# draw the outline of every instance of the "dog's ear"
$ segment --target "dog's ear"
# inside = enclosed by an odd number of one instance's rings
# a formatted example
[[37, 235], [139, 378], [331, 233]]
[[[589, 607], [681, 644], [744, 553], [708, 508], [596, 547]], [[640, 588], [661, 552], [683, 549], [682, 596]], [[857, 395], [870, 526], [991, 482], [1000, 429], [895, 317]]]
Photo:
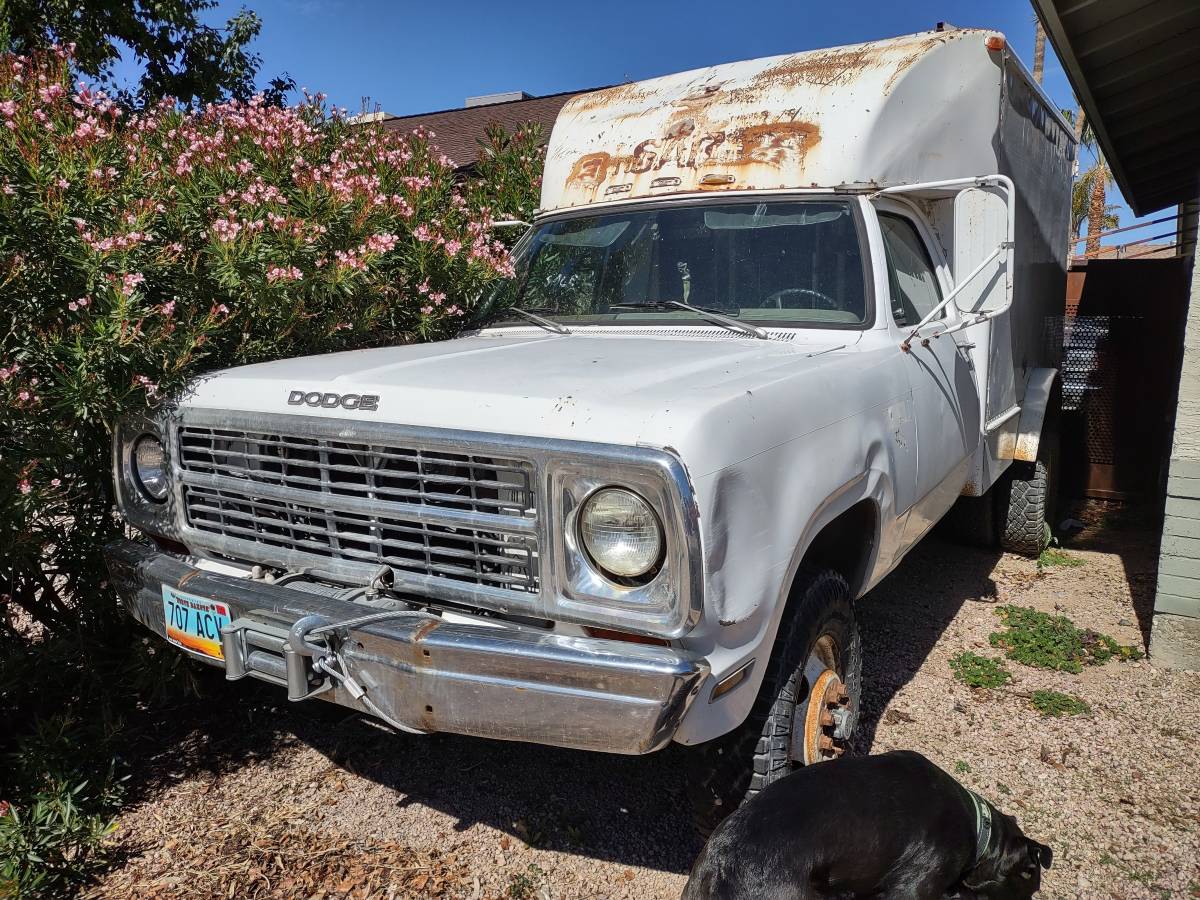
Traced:
[[1034, 863], [1044, 869], [1050, 869], [1053, 859], [1053, 851], [1051, 847], [1029, 839], [1028, 844], [1029, 855]]

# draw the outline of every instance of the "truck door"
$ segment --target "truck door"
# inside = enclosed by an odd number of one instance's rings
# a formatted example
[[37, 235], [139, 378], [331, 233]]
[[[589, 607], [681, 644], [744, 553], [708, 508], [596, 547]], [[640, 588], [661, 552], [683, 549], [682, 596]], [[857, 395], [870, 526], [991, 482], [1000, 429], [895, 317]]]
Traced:
[[[980, 399], [969, 352], [970, 344], [957, 333], [929, 339], [927, 345], [921, 340], [944, 328], [957, 312], [949, 310], [923, 328], [903, 355], [913, 397], [917, 451], [916, 500], [905, 528], [905, 543], [915, 541], [949, 509], [959, 495], [979, 439]], [[905, 335], [943, 299], [943, 289], [927, 243], [916, 221], [903, 213], [879, 210], [878, 218], [886, 254], [891, 310], [895, 322]]]

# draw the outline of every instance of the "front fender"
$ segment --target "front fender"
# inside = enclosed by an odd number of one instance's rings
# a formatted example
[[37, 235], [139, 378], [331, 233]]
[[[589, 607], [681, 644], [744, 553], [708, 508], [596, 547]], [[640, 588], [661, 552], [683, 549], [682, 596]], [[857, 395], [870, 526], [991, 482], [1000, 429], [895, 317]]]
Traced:
[[[705, 525], [706, 605], [704, 625], [684, 643], [688, 650], [705, 654], [712, 670], [675, 738], [686, 745], [710, 740], [738, 726], [748, 715], [763, 679], [794, 578], [813, 540], [822, 529], [856, 504], [868, 499], [876, 508], [876, 534], [863, 537], [872, 543], [860, 589], [873, 581], [877, 572], [889, 568], [899, 542], [887, 443], [886, 419], [852, 417], [820, 431], [710, 475], [696, 484]], [[750, 660], [756, 661], [747, 679], [716, 702], [711, 702], [712, 686]]]

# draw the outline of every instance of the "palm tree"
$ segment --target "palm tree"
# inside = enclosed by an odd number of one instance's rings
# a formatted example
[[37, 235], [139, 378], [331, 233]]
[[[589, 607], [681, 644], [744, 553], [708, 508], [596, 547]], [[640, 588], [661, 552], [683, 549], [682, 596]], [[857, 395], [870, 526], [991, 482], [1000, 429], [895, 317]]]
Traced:
[[1044, 71], [1046, 34], [1040, 19], [1035, 17], [1035, 41], [1034, 46], [1033, 69], [1032, 73], [1034, 79], [1038, 84], [1042, 84]]
[[[1093, 254], [1100, 250], [1100, 235], [1104, 231], [1116, 228], [1119, 224], [1116, 204], [1107, 203], [1107, 190], [1113, 181], [1112, 173], [1098, 147], [1094, 133], [1081, 107], [1077, 111], [1062, 110], [1063, 115], [1073, 124], [1078, 145], [1074, 167], [1074, 181], [1072, 191], [1071, 218], [1069, 239], [1073, 242], [1077, 239], [1084, 222], [1087, 221], [1087, 240], [1085, 246], [1085, 254]], [[1085, 149], [1095, 158], [1095, 163], [1083, 173], [1079, 174], [1079, 159]]]
[[[1119, 224], [1117, 205], [1107, 203], [1106, 191], [1112, 180], [1111, 172], [1102, 160], [1082, 174], [1073, 184], [1071, 210], [1071, 239], [1077, 238], [1085, 220], [1088, 224], [1088, 240], [1084, 250], [1089, 253], [1099, 248], [1099, 233], [1116, 228]], [[1092, 224], [1094, 218], [1100, 226], [1093, 229]]]

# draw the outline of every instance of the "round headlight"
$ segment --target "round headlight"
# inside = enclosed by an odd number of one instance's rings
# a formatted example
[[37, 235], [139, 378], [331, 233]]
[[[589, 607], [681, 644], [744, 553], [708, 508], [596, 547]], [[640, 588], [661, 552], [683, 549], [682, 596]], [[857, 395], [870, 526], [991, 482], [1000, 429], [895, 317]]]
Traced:
[[169, 487], [167, 469], [163, 447], [158, 439], [149, 435], [144, 435], [135, 442], [132, 458], [132, 469], [138, 483], [145, 495], [156, 502], [161, 502], [166, 499]]
[[660, 561], [663, 545], [662, 530], [657, 517], [648, 503], [634, 492], [618, 488], [604, 488], [591, 495], [584, 503], [579, 515], [579, 534], [584, 547], [594, 563], [608, 575], [623, 578], [635, 578], [647, 573]]

